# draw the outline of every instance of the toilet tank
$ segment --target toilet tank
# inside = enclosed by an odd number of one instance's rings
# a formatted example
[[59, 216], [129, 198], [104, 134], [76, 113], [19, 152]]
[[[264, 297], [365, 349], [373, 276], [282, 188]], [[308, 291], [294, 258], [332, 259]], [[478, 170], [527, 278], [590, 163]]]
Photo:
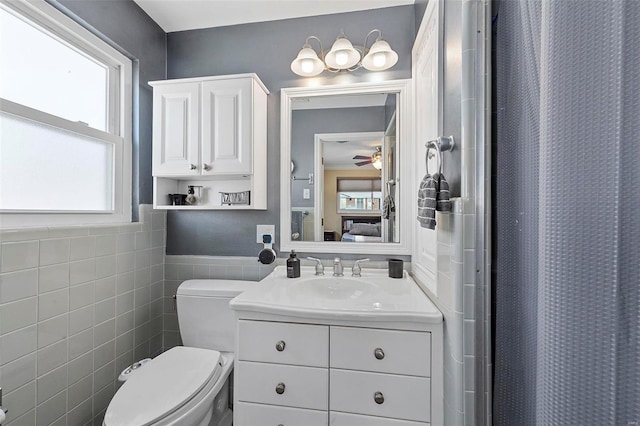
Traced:
[[224, 351], [235, 352], [236, 330], [235, 316], [229, 305], [229, 301], [245, 290], [257, 285], [258, 282], [233, 280], [197, 279], [184, 281], [179, 287], [176, 294], [178, 319], [180, 332], [183, 343], [186, 346]]

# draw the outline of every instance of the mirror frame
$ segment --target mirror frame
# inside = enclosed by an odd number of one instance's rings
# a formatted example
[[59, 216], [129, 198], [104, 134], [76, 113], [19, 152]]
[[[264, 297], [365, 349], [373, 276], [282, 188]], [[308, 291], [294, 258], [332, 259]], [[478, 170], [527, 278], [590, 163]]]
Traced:
[[[283, 88], [281, 92], [280, 195], [280, 248], [282, 252], [293, 250], [305, 253], [331, 253], [397, 255], [410, 255], [412, 246], [411, 233], [411, 217], [414, 212], [415, 201], [412, 196], [414, 185], [411, 181], [413, 165], [411, 154], [414, 145], [413, 112], [413, 92], [412, 79], [396, 80], [310, 87]], [[378, 93], [398, 93], [396, 112], [398, 119], [396, 126], [400, 146], [399, 161], [400, 166], [399, 175], [400, 189], [396, 194], [396, 204], [400, 206], [398, 220], [400, 243], [356, 243], [313, 241], [291, 241], [291, 173], [289, 165], [291, 161], [291, 149], [292, 99], [339, 95]]]

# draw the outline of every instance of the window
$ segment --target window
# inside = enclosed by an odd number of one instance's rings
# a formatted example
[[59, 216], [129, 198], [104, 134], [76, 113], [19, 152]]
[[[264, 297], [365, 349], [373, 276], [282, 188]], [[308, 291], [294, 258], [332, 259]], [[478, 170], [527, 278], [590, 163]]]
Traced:
[[131, 221], [131, 61], [87, 30], [42, 0], [1, 2], [0, 10], [0, 227], [35, 225]]
[[380, 178], [337, 178], [338, 213], [368, 212], [375, 213], [380, 212], [382, 201], [381, 182]]

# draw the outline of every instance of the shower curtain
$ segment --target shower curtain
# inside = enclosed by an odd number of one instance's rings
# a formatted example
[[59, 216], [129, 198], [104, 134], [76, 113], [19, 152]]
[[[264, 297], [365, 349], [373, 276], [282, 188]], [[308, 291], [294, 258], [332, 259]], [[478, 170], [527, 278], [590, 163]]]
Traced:
[[640, 0], [501, 0], [494, 9], [496, 112], [494, 223], [494, 251], [495, 341], [493, 419], [495, 425], [640, 425]]

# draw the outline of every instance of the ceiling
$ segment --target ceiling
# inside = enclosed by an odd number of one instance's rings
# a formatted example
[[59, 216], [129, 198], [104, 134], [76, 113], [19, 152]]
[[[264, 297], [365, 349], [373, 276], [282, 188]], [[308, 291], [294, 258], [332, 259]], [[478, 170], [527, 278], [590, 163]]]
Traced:
[[323, 148], [324, 167], [328, 170], [371, 170], [375, 168], [371, 165], [358, 166], [354, 163], [364, 161], [361, 159], [353, 159], [355, 155], [370, 156], [376, 152], [376, 147], [382, 146], [382, 139], [357, 140], [358, 139], [338, 142], [325, 142]]
[[134, 0], [152, 19], [160, 25], [165, 32], [171, 32], [204, 28], [226, 26], [246, 23], [266, 21], [357, 11], [412, 4], [415, 0], [263, 0]]

